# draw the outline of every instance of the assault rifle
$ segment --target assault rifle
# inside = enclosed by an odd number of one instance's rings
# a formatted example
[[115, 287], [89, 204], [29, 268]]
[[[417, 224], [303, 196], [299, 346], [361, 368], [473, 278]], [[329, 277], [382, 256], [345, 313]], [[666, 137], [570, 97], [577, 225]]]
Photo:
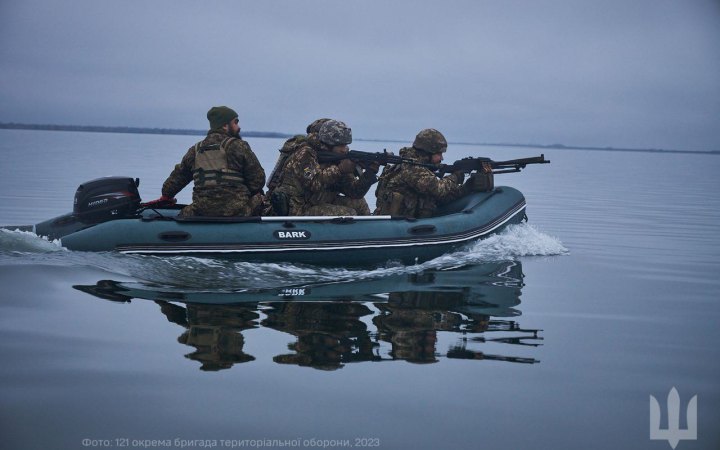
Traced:
[[483, 171], [484, 166], [489, 166], [493, 174], [512, 173], [520, 171], [530, 164], [546, 164], [551, 162], [544, 158], [544, 154], [539, 155], [541, 156], [503, 161], [494, 161], [488, 158], [482, 157], [469, 157], [456, 161], [451, 165], [443, 164], [435, 166], [436, 173], [440, 176], [446, 173], [451, 173], [459, 171], [467, 173], [475, 171]]
[[330, 152], [318, 152], [318, 163], [334, 163], [345, 159], [349, 159], [360, 164], [362, 166], [366, 166], [373, 163], [380, 165], [395, 164], [403, 163], [424, 166], [434, 171], [437, 166], [430, 164], [426, 164], [420, 163], [411, 159], [401, 157], [388, 152], [385, 150], [382, 152], [367, 152], [355, 150], [351, 150], [345, 154]]
[[544, 154], [534, 157], [502, 161], [496, 161], [483, 157], [469, 157], [458, 160], [451, 164], [441, 164], [437, 165], [422, 163], [395, 155], [384, 150], [383, 152], [369, 152], [350, 150], [347, 154], [342, 154], [331, 152], [318, 152], [318, 163], [331, 163], [338, 162], [344, 159], [350, 159], [364, 166], [373, 163], [381, 165], [406, 163], [426, 167], [441, 177], [445, 174], [460, 171], [467, 173], [475, 171], [483, 171], [485, 165], [489, 165], [493, 174], [510, 173], [519, 172], [530, 164], [545, 164], [551, 162], [545, 159]]

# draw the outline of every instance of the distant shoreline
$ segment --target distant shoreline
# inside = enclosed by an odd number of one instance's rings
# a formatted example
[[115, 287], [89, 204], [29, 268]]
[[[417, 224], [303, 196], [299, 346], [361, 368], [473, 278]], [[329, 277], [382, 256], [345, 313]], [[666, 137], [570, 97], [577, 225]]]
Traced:
[[[183, 135], [206, 135], [208, 130], [177, 129], [161, 128], [126, 127], [110, 126], [59, 125], [38, 124], [0, 123], [0, 129], [38, 130], [39, 131], [63, 131], [86, 132], [111, 133], [142, 134]], [[249, 137], [284, 138], [288, 138], [292, 136], [284, 133], [270, 132], [244, 131], [241, 135]]]
[[[110, 133], [145, 134], [178, 135], [206, 135], [208, 130], [131, 127], [107, 126], [65, 125], [5, 123], [0, 123], [0, 129], [32, 130], [43, 131], [64, 131]], [[470, 145], [481, 146], [535, 148], [558, 150], [580, 150], [630, 152], [667, 153], [698, 154], [720, 155], [720, 150], [692, 150], [658, 149], [619, 148], [607, 147], [573, 146], [558, 144], [545, 145], [539, 144], [504, 143], [488, 143], [450, 142], [456, 145]], [[243, 137], [271, 138], [288, 138], [294, 136], [291, 134], [277, 132], [243, 131]], [[356, 138], [357, 141], [376, 142], [407, 142], [393, 139], [368, 139]]]

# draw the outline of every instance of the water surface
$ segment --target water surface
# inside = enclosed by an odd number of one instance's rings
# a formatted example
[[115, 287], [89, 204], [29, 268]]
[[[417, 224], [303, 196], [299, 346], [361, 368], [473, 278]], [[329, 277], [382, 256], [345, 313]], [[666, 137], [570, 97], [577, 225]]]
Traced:
[[[526, 194], [530, 221], [454, 254], [416, 266], [392, 265], [371, 270], [249, 263], [186, 257], [169, 258], [73, 252], [25, 233], [0, 231], [0, 426], [4, 449], [88, 448], [83, 439], [110, 440], [114, 448], [150, 440], [229, 440], [258, 439], [350, 441], [391, 449], [484, 448], [592, 448], [665, 449], [669, 442], [649, 440], [649, 395], [655, 396], [663, 407], [670, 388], [677, 387], [683, 410], [692, 395], [698, 396], [698, 441], [681, 441], [677, 448], [719, 448], [720, 364], [716, 358], [720, 318], [720, 241], [716, 236], [720, 219], [719, 160], [718, 156], [450, 146], [447, 160], [475, 154], [499, 160], [545, 153], [552, 163], [496, 178], [496, 184], [512, 185]], [[112, 174], [141, 178], [140, 193], [147, 200], [159, 197], [160, 185], [195, 137], [0, 130], [3, 160], [0, 181], [0, 225], [31, 224], [68, 212], [78, 183]], [[274, 139], [248, 139], [267, 171], [271, 170], [281, 141]], [[398, 150], [400, 144], [357, 142], [356, 150]], [[180, 202], [190, 201], [190, 187], [179, 195]]]

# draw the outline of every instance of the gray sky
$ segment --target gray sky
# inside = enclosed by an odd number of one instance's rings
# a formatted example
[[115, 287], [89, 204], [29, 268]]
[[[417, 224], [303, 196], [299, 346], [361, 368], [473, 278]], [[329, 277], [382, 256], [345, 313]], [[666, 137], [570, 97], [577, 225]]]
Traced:
[[0, 0], [0, 122], [106, 125], [206, 129], [205, 111], [212, 105], [228, 105], [239, 112], [243, 130], [300, 132], [315, 118], [328, 116], [347, 122], [356, 137], [409, 140], [422, 128], [433, 127], [442, 131], [451, 142], [496, 142], [709, 150], [720, 150], [720, 0], [464, 0], [424, 1], [236, 0], [232, 1], [136, 0], [110, 1]]

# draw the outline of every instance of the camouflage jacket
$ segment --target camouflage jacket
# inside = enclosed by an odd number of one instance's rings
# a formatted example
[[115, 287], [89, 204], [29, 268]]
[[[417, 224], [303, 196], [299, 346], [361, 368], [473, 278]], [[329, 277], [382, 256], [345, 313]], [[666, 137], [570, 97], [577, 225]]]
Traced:
[[371, 171], [366, 171], [359, 177], [352, 174], [342, 174], [336, 164], [319, 164], [317, 157], [317, 152], [311, 145], [304, 145], [290, 155], [285, 163], [279, 184], [276, 190], [287, 195], [289, 202], [289, 215], [304, 215], [310, 207], [334, 202], [337, 196], [341, 194], [352, 199], [362, 199], [378, 178]]
[[[227, 169], [239, 175], [235, 180], [229, 180], [221, 185], [203, 186], [194, 186], [193, 193], [193, 203], [218, 205], [224, 202], [231, 202], [237, 204], [247, 204], [251, 195], [262, 192], [265, 182], [265, 173], [256, 156], [252, 151], [248, 143], [241, 139], [234, 139], [226, 144]], [[203, 141], [189, 148], [179, 164], [177, 164], [162, 186], [162, 194], [172, 198], [193, 180], [193, 173], [196, 169], [196, 156], [197, 148], [222, 142], [228, 137], [223, 131], [211, 130]], [[200, 215], [231, 215], [226, 212], [220, 211], [205, 211]], [[217, 205], [209, 209], [218, 209]]]
[[[399, 164], [386, 167], [380, 178], [376, 192], [377, 202], [375, 214], [382, 215], [388, 214], [402, 216], [421, 218], [432, 216], [437, 208], [438, 202], [447, 202], [459, 198], [463, 193], [461, 182], [454, 174], [441, 179], [436, 176], [430, 169], [420, 166], [409, 164]], [[424, 163], [430, 163], [429, 157], [411, 147], [400, 149], [401, 157]]]

